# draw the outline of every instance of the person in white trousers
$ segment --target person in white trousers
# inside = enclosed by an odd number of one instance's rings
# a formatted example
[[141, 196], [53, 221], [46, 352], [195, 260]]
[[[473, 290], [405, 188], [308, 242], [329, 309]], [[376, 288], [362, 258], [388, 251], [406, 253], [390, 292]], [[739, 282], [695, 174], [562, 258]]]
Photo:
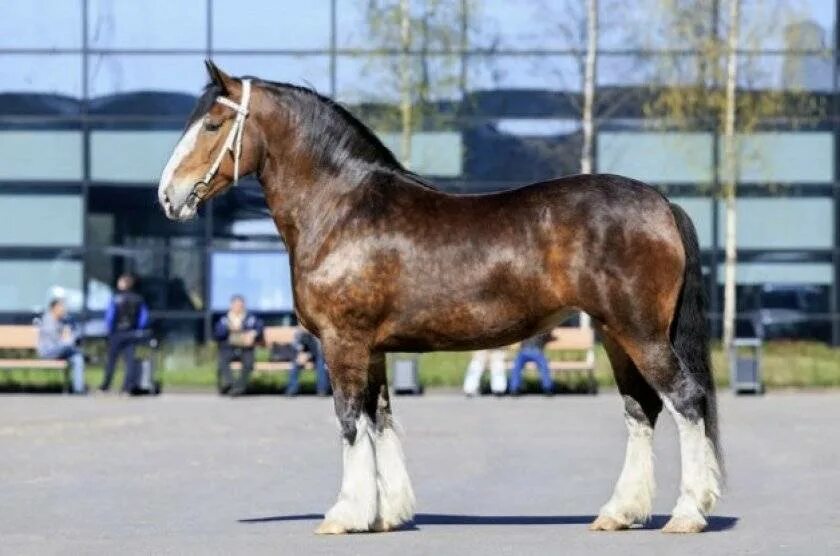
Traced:
[[506, 391], [507, 385], [507, 381], [505, 369], [505, 350], [496, 349], [475, 351], [467, 369], [463, 387], [464, 393], [468, 396], [473, 396], [477, 394], [479, 389], [481, 377], [489, 362], [491, 377], [490, 384], [492, 392], [497, 395], [503, 395]]

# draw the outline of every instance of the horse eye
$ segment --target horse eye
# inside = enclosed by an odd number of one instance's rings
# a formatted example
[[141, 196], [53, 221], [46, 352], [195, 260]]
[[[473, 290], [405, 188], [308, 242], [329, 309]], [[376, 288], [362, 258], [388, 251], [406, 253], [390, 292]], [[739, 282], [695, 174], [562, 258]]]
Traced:
[[214, 123], [210, 121], [205, 121], [204, 125], [204, 129], [207, 131], [213, 132], [219, 130], [221, 126], [221, 122], [217, 123]]

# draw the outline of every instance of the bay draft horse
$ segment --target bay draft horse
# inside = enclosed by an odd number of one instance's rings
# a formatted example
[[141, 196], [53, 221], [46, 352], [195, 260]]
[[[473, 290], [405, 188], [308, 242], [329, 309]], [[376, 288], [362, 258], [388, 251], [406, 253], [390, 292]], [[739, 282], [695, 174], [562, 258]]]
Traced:
[[644, 183], [613, 175], [575, 175], [493, 194], [458, 195], [441, 192], [404, 168], [372, 132], [337, 103], [305, 88], [262, 80], [232, 78], [207, 61], [210, 79], [161, 177], [157, 196], [169, 219], [189, 220], [203, 201], [223, 191], [241, 175], [256, 174], [290, 256], [295, 307], [300, 323], [322, 340], [334, 394], [334, 404], [343, 440], [343, 477], [338, 498], [317, 529], [318, 534], [392, 530], [413, 519], [415, 499], [394, 425], [386, 380], [386, 351], [465, 350], [505, 346], [556, 325], [573, 309], [587, 312], [599, 328], [624, 402], [628, 439], [625, 462], [612, 496], [590, 527], [594, 530], [619, 530], [644, 521], [650, 516], [654, 487], [652, 441], [654, 424], [664, 404], [678, 425], [682, 467], [680, 494], [665, 532], [700, 532], [706, 525], [706, 516], [720, 495], [721, 469], [698, 244], [694, 228], [687, 214]]

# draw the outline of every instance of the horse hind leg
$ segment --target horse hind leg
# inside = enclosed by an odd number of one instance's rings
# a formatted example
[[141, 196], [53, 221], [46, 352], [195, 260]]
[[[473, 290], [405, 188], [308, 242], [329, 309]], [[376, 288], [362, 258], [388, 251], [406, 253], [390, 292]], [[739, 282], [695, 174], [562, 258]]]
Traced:
[[414, 518], [415, 498], [410, 479], [405, 464], [405, 460], [400, 440], [391, 411], [386, 372], [385, 358], [384, 354], [374, 354], [371, 361], [366, 405], [366, 409], [375, 422], [372, 435], [376, 459], [376, 471], [378, 510], [373, 529], [377, 531], [391, 531]]
[[680, 494], [671, 518], [662, 531], [672, 533], [700, 533], [707, 525], [706, 517], [720, 496], [722, 475], [717, 444], [717, 438], [714, 391], [710, 370], [704, 354], [699, 358], [689, 350], [680, 349], [684, 359], [666, 339], [636, 352], [634, 356], [642, 374], [655, 389], [677, 424], [680, 443], [681, 465], [681, 479]]
[[590, 530], [618, 530], [625, 529], [636, 523], [645, 523], [650, 516], [655, 488], [652, 442], [655, 423], [662, 406], [662, 402], [655, 391], [649, 386], [625, 351], [609, 336], [604, 335], [604, 345], [610, 360], [618, 388], [624, 400], [625, 408], [624, 414], [628, 435], [624, 464], [610, 500], [600, 509], [598, 516], [590, 526]]

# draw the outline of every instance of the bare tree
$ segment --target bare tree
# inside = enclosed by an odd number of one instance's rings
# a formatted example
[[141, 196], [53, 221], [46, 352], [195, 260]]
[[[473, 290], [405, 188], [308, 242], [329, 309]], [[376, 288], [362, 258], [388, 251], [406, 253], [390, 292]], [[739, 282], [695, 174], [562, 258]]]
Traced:
[[593, 109], [595, 98], [596, 75], [598, 43], [598, 0], [587, 0], [587, 37], [584, 69], [582, 125], [581, 173], [588, 174], [593, 172], [593, 156], [592, 152], [594, 139]]
[[724, 109], [723, 151], [724, 167], [723, 197], [725, 202], [725, 251], [724, 284], [723, 341], [725, 348], [730, 348], [734, 337], [736, 305], [736, 269], [737, 265], [736, 244], [736, 204], [737, 154], [735, 140], [736, 90], [738, 70], [738, 50], [740, 30], [740, 0], [729, 0], [729, 27], [727, 35], [727, 61]]
[[400, 79], [401, 99], [400, 103], [401, 121], [401, 158], [404, 165], [409, 168], [411, 162], [412, 116], [412, 84], [411, 43], [411, 18], [409, 0], [400, 0], [399, 7], [401, 56], [400, 65]]
[[724, 232], [724, 282], [723, 343], [729, 347], [734, 336], [736, 316], [736, 278], [737, 256], [736, 233], [736, 207], [739, 161], [748, 156], [739, 137], [753, 133], [763, 122], [771, 122], [794, 115], [806, 118], [817, 117], [824, 109], [812, 96], [797, 89], [797, 83], [785, 83], [781, 86], [759, 86], [768, 82], [765, 63], [752, 53], [770, 36], [780, 32], [795, 16], [794, 11], [787, 8], [787, 0], [767, 0], [763, 7], [766, 13], [754, 13], [746, 29], [741, 22], [741, 0], [728, 0], [721, 30], [709, 5], [688, 0], [660, 0], [668, 41], [692, 52], [690, 56], [660, 56], [660, 62], [647, 77], [651, 83], [651, 100], [644, 106], [651, 125], [667, 129], [710, 130], [723, 140], [719, 167], [712, 170], [721, 180], [720, 194], [725, 206]]
[[375, 91], [374, 100], [381, 101], [396, 91], [398, 114], [385, 107], [372, 117], [373, 125], [380, 131], [398, 129], [400, 134], [400, 159], [409, 168], [412, 156], [412, 138], [415, 130], [431, 124], [434, 116], [433, 98], [455, 97], [466, 85], [461, 50], [466, 43], [464, 21], [471, 0], [457, 2], [442, 0], [368, 0], [365, 13], [365, 31], [374, 47], [365, 71], [383, 76], [382, 89]]

